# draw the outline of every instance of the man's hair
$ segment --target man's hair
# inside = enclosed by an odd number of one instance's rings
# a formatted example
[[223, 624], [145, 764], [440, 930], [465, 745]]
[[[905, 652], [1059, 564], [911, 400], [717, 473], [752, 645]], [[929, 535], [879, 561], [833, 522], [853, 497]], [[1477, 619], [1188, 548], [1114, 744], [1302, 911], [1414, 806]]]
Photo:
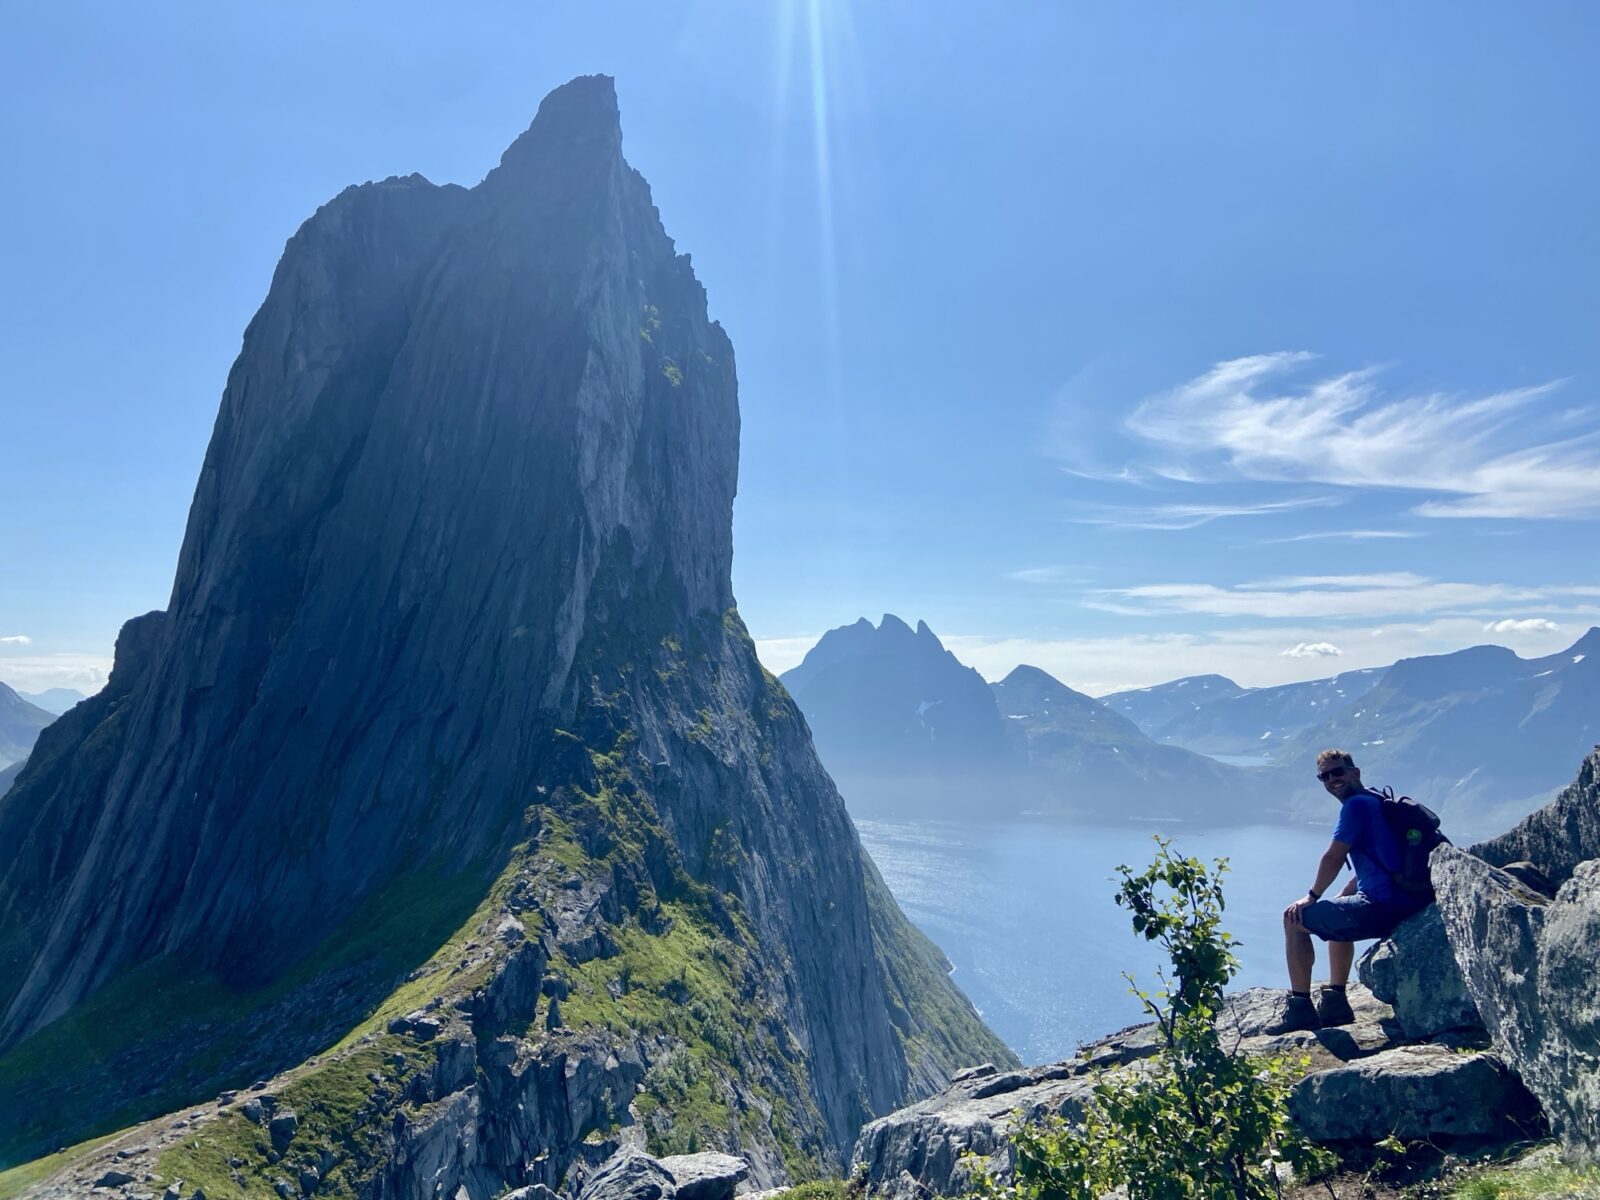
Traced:
[[1355, 766], [1352, 756], [1346, 750], [1330, 748], [1324, 750], [1317, 755], [1316, 767], [1319, 772], [1330, 766], [1339, 765], [1354, 768]]

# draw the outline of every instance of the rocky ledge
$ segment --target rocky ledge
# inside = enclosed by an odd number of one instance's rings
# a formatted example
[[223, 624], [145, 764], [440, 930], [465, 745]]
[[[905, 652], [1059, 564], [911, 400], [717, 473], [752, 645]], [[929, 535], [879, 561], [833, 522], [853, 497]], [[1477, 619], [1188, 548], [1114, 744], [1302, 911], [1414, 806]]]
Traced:
[[[1295, 1120], [1312, 1138], [1329, 1143], [1373, 1142], [1389, 1135], [1471, 1143], [1527, 1134], [1540, 1126], [1538, 1105], [1499, 1056], [1460, 1030], [1428, 1043], [1409, 1042], [1394, 1019], [1394, 1010], [1362, 986], [1352, 984], [1350, 997], [1356, 1020], [1350, 1026], [1273, 1036], [1262, 1032], [1282, 1015], [1284, 992], [1255, 988], [1229, 997], [1222, 1020], [1243, 1054], [1307, 1058], [1310, 1068], [1290, 1099]], [[866, 1125], [856, 1145], [852, 1166], [873, 1194], [897, 1200], [966, 1193], [976, 1164], [1002, 1177], [1011, 1170], [1009, 1136], [1019, 1121], [1028, 1123], [1053, 1114], [1074, 1119], [1103, 1071], [1137, 1071], [1158, 1050], [1156, 1027], [1147, 1024], [1126, 1029], [1082, 1048], [1073, 1059], [1007, 1073], [986, 1065], [963, 1072], [943, 1093]]]

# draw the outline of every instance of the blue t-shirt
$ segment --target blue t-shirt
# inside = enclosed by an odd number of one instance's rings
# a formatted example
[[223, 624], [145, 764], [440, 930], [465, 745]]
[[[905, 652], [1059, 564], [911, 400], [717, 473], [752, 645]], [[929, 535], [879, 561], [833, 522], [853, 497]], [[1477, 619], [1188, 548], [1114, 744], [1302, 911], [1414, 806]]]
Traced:
[[1343, 800], [1333, 839], [1351, 846], [1349, 856], [1356, 875], [1358, 890], [1372, 900], [1392, 904], [1396, 897], [1390, 874], [1399, 870], [1401, 863], [1400, 850], [1393, 833], [1382, 813], [1382, 797], [1370, 791], [1361, 791]]

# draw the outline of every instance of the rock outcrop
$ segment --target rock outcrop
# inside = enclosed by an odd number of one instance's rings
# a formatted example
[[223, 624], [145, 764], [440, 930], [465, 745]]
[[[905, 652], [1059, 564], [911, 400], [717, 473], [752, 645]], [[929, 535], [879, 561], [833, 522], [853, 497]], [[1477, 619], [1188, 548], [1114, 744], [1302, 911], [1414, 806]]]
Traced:
[[[1229, 997], [1221, 1020], [1244, 1054], [1306, 1056], [1311, 1066], [1291, 1097], [1291, 1110], [1313, 1136], [1332, 1143], [1378, 1140], [1398, 1131], [1402, 1137], [1433, 1139], [1442, 1144], [1524, 1135], [1540, 1126], [1537, 1105], [1497, 1056], [1467, 1046], [1410, 1045], [1395, 1024], [1392, 1011], [1361, 987], [1351, 988], [1351, 1003], [1357, 1019], [1345, 1027], [1275, 1036], [1262, 1032], [1282, 1015], [1285, 992], [1255, 988]], [[962, 1195], [970, 1189], [975, 1166], [1005, 1178], [1011, 1168], [1009, 1136], [1019, 1120], [1030, 1123], [1048, 1115], [1076, 1117], [1101, 1071], [1138, 1071], [1159, 1046], [1154, 1025], [1129, 1029], [1082, 1048], [1075, 1059], [1011, 1072], [988, 1068], [963, 1073], [942, 1093], [865, 1126], [852, 1159], [871, 1194], [894, 1200], [916, 1200], [932, 1195]]]
[[1492, 1053], [1463, 1053], [1443, 1045], [1411, 1045], [1397, 1047], [1343, 1066], [1310, 1074], [1291, 1097], [1290, 1114], [1301, 1131], [1318, 1142], [1372, 1144], [1391, 1136], [1407, 1141], [1451, 1139], [1514, 1139], [1539, 1126], [1539, 1107], [1515, 1075]]
[[1435, 856], [1433, 872], [1441, 910], [1463, 977], [1496, 1047], [1540, 1101], [1554, 1129], [1571, 1150], [1600, 1156], [1600, 972], [1596, 969], [1596, 947], [1600, 945], [1600, 858], [1578, 864], [1552, 901], [1509, 874], [1463, 852], [1444, 847]]
[[1494, 866], [1505, 867], [1518, 861], [1536, 865], [1556, 887], [1568, 880], [1580, 864], [1600, 858], [1600, 747], [1580, 764], [1576, 779], [1559, 793], [1555, 800], [1527, 817], [1507, 833], [1471, 847], [1471, 853]]
[[1482, 1029], [1482, 1022], [1457, 964], [1439, 909], [1435, 904], [1408, 918], [1388, 937], [1374, 942], [1358, 961], [1359, 979], [1378, 999], [1392, 1006], [1396, 1023], [1406, 1037], [1420, 1041], [1456, 1029]]
[[[862, 1122], [936, 1086], [964, 1062], [1009, 1059], [881, 888], [792, 701], [758, 663], [730, 593], [731, 530], [739, 431], [733, 351], [688, 263], [664, 232], [644, 180], [624, 162], [613, 87], [599, 76], [563, 86], [477, 187], [436, 186], [417, 176], [350, 187], [293, 236], [230, 376], [196, 492], [169, 606], [124, 627], [110, 684], [45, 730], [0, 812], [0, 1166], [170, 1111], [56, 1176], [61, 1195], [88, 1189], [114, 1152], [141, 1181], [236, 1190], [315, 1187], [393, 1197], [493, 1197], [511, 1187], [568, 1186], [621, 1144], [737, 1151], [760, 1184], [841, 1164]], [[220, 1098], [255, 1081], [264, 1124]]]

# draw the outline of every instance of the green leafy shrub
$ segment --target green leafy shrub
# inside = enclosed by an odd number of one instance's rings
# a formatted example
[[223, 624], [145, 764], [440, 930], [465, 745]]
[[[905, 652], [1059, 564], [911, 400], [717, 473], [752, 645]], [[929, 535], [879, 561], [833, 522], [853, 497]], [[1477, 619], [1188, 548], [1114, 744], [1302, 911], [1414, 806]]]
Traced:
[[1129, 975], [1129, 985], [1159, 1029], [1161, 1047], [1144, 1072], [1102, 1073], [1077, 1122], [1057, 1118], [1019, 1127], [1012, 1137], [1014, 1179], [1004, 1184], [980, 1170], [976, 1190], [986, 1200], [1095, 1200], [1120, 1187], [1131, 1200], [1254, 1200], [1278, 1194], [1280, 1165], [1287, 1164], [1303, 1179], [1320, 1175], [1334, 1166], [1332, 1156], [1300, 1136], [1288, 1120], [1287, 1099], [1292, 1084], [1306, 1069], [1306, 1060], [1248, 1058], [1226, 1044], [1217, 1023], [1226, 983], [1239, 971], [1232, 936], [1222, 929], [1224, 860], [1215, 861], [1213, 874], [1198, 859], [1175, 856], [1168, 841], [1157, 839], [1159, 850], [1153, 864], [1139, 875], [1123, 865], [1116, 902], [1131, 911], [1134, 932], [1162, 945], [1174, 973], [1154, 995], [1140, 990]]

